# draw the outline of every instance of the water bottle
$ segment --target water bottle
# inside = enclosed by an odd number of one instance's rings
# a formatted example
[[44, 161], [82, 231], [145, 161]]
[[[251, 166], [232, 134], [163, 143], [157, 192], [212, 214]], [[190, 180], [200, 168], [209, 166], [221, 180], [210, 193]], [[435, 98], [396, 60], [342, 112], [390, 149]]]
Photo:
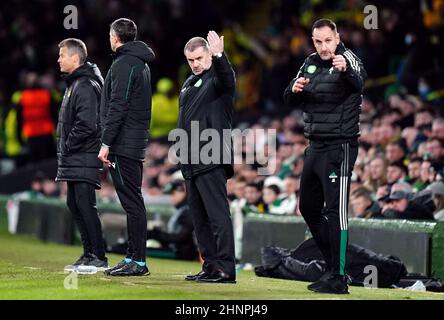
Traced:
[[405, 289], [408, 290], [424, 292], [426, 291], [426, 288], [422, 281], [418, 280], [413, 284], [413, 285]]
[[96, 274], [97, 272], [97, 267], [95, 266], [93, 266], [79, 265], [76, 271], [79, 274]]

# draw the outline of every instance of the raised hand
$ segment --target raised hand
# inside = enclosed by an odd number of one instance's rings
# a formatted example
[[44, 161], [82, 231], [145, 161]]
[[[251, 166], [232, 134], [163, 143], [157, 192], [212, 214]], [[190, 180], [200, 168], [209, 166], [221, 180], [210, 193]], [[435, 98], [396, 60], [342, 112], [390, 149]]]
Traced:
[[216, 55], [223, 52], [224, 50], [224, 36], [219, 37], [219, 35], [214, 31], [209, 31], [207, 36], [207, 40], [209, 45], [210, 50], [214, 56], [215, 55]]

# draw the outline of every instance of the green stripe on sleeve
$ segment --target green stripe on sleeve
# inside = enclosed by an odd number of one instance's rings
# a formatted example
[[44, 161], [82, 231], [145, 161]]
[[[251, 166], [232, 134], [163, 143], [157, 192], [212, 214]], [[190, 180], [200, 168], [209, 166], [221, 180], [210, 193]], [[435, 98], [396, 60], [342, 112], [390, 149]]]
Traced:
[[125, 100], [128, 100], [129, 90], [131, 85], [132, 75], [135, 67], [132, 67], [130, 73], [129, 77], [128, 82], [126, 93]]

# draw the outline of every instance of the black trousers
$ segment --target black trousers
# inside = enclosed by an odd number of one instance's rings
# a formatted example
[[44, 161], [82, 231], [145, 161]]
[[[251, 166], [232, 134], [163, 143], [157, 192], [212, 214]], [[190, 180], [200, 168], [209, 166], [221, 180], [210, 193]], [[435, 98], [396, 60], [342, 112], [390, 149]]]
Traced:
[[186, 180], [188, 203], [192, 213], [194, 228], [200, 253], [204, 261], [203, 270], [208, 271], [221, 270], [231, 276], [235, 277], [235, 260], [233, 228], [232, 224], [227, 195], [225, 170], [221, 167], [218, 167], [207, 172], [202, 173], [194, 177], [190, 180]]
[[94, 185], [84, 182], [77, 182], [69, 181], [68, 185], [67, 204], [73, 216], [80, 233], [85, 256], [94, 253], [99, 259], [105, 259], [105, 254], [104, 242], [101, 225], [97, 212], [95, 188]]
[[299, 208], [312, 234], [315, 241], [323, 255], [327, 264], [327, 268], [335, 274], [344, 275], [346, 254], [348, 243], [348, 205], [351, 174], [357, 157], [358, 149], [357, 140], [347, 143], [335, 145], [310, 145], [305, 152], [304, 166], [301, 178], [300, 197]]
[[108, 157], [113, 165], [110, 169], [113, 182], [121, 204], [127, 215], [127, 225], [128, 241], [127, 258], [143, 262], [146, 260], [146, 247], [147, 221], [146, 210], [141, 190], [143, 166], [143, 162], [112, 154]]

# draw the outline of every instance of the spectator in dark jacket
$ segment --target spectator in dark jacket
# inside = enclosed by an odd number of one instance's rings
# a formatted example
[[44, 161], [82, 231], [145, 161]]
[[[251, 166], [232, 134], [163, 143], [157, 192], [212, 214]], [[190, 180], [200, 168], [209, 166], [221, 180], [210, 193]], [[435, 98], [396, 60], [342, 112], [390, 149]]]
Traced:
[[401, 190], [393, 191], [388, 198], [388, 204], [383, 210], [382, 214], [384, 218], [394, 219], [429, 220], [434, 220], [433, 211], [425, 205], [417, 201], [414, 201], [412, 194]]
[[434, 203], [435, 206], [433, 214], [434, 215], [434, 219], [440, 221], [444, 221], [444, 183], [441, 181], [437, 181], [428, 186], [427, 190], [431, 192], [432, 194], [432, 199]]
[[58, 166], [56, 181], [67, 181], [68, 186], [67, 203], [69, 208], [73, 215], [81, 235], [84, 253], [76, 262], [67, 268], [71, 270], [75, 269], [80, 265], [92, 265], [103, 271], [108, 267], [105, 251], [101, 225], [97, 214], [95, 189], [100, 189], [100, 182], [99, 175], [102, 168], [101, 162], [96, 158], [100, 147], [100, 131], [98, 125], [98, 109], [103, 80], [99, 70], [96, 65], [86, 62], [87, 52], [86, 46], [81, 40], [72, 38], [62, 41], [59, 45], [59, 62], [61, 71], [68, 74], [65, 79], [67, 85], [59, 115], [57, 130], [57, 144]]
[[396, 182], [405, 180], [405, 178], [407, 174], [407, 169], [402, 162], [398, 161], [396, 162], [392, 162], [388, 165], [386, 173], [387, 177], [387, 184], [390, 186], [396, 183]]
[[381, 209], [379, 206], [377, 201], [372, 200], [371, 193], [372, 192], [365, 187], [361, 186], [355, 189], [351, 192], [350, 199], [350, 204], [354, 217], [361, 218], [380, 218], [380, 213]]
[[137, 31], [137, 25], [131, 20], [122, 18], [113, 22], [110, 29], [110, 40], [111, 48], [115, 53], [112, 65], [106, 77], [101, 103], [102, 145], [99, 155], [99, 159], [110, 168], [111, 175], [120, 201], [128, 217], [128, 251], [125, 259], [114, 267], [107, 271], [107, 275], [118, 276], [139, 276], [150, 274], [146, 265], [145, 249], [146, 245], [146, 228], [147, 222], [146, 211], [141, 191], [143, 163], [148, 142], [148, 132], [150, 124], [151, 106], [151, 95], [150, 72], [147, 64], [155, 57], [153, 52], [144, 42], [136, 41]]
[[190, 260], [194, 260], [198, 258], [198, 252], [194, 236], [194, 230], [191, 213], [188, 205], [186, 201], [186, 193], [184, 181], [176, 180], [166, 186], [164, 192], [171, 195], [171, 203], [176, 208], [176, 212], [169, 220], [166, 232], [156, 227], [148, 231], [147, 238], [156, 240], [160, 242], [163, 248], [154, 251], [161, 251], [172, 252], [177, 259]]

